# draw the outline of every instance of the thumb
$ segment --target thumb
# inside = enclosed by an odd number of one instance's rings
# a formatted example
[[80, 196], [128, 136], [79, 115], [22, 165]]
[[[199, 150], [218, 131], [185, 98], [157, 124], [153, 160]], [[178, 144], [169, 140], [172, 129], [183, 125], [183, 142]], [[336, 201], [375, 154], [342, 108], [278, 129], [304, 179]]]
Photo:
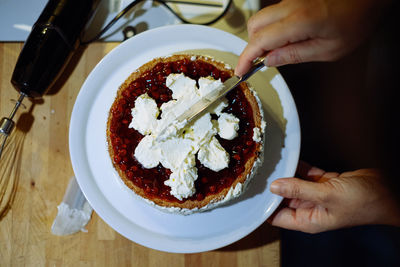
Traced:
[[335, 51], [334, 43], [327, 40], [307, 40], [309, 41], [296, 42], [273, 50], [269, 52], [266, 58], [267, 66], [276, 67], [289, 64], [293, 64], [316, 61], [331, 61], [339, 57]]
[[279, 195], [289, 199], [299, 199], [312, 202], [319, 203], [323, 203], [326, 198], [325, 184], [315, 182], [307, 181], [296, 178], [281, 178], [276, 180], [271, 184], [270, 189], [271, 192]]

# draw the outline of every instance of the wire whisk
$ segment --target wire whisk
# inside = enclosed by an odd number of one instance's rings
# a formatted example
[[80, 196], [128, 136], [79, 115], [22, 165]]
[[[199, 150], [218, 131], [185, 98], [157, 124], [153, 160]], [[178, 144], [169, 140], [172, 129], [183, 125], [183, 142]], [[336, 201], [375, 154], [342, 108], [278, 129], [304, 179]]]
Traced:
[[[17, 191], [18, 183], [21, 174], [22, 154], [23, 145], [25, 138], [26, 133], [19, 130], [16, 130], [9, 138], [8, 142], [4, 145], [3, 150], [4, 154], [0, 161], [0, 220], [7, 214], [11, 207]], [[5, 136], [0, 133], [0, 139], [5, 138]]]
[[20, 174], [21, 158], [21, 153], [25, 136], [25, 132], [17, 130], [12, 136], [11, 134], [15, 127], [13, 119], [18, 109], [22, 104], [25, 94], [20, 94], [19, 98], [16, 102], [14, 107], [9, 117], [5, 117], [0, 120], [0, 220], [6, 215], [11, 206], [15, 195]]

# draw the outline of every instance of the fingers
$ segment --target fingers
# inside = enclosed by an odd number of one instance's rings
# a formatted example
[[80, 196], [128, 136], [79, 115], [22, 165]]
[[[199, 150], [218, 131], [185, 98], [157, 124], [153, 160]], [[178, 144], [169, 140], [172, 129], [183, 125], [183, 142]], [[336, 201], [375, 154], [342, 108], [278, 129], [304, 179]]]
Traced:
[[283, 208], [279, 210], [268, 219], [268, 221], [271, 225], [291, 230], [306, 232], [310, 233], [314, 233], [318, 232], [317, 228], [310, 224], [304, 221], [304, 218], [298, 214], [297, 213], [295, 209], [287, 208]]
[[300, 177], [307, 180], [318, 182], [323, 182], [328, 180], [332, 178], [338, 178], [340, 174], [336, 172], [326, 172], [323, 170], [317, 167], [311, 165], [303, 161], [299, 161], [299, 163], [296, 171], [299, 176]]
[[325, 171], [321, 169], [311, 165], [306, 162], [300, 160], [298, 164], [296, 172], [299, 177], [301, 178], [308, 179], [314, 181], [316, 181], [325, 174]]
[[327, 196], [327, 192], [323, 189], [325, 189], [323, 184], [303, 180], [296, 178], [281, 178], [276, 180], [271, 184], [270, 189], [271, 192], [290, 199], [298, 199], [306, 201], [310, 201], [316, 203], [324, 203]]
[[270, 24], [280, 20], [287, 16], [289, 12], [289, 9], [285, 8], [283, 8], [285, 3], [281, 2], [280, 3], [268, 6], [269, 7], [264, 8], [259, 11], [248, 20], [247, 26], [248, 34], [250, 39], [254, 34], [263, 28]]
[[269, 218], [268, 217], [268, 221], [271, 225], [281, 227], [286, 229], [295, 230], [299, 230], [301, 229], [296, 229], [295, 224], [296, 226], [296, 212], [294, 209], [290, 208], [284, 208], [280, 209], [276, 212]]
[[[256, 59], [258, 57], [262, 56], [267, 52], [262, 48], [261, 47], [258, 49], [253, 49], [252, 51], [245, 53], [247, 54], [242, 53], [239, 58], [239, 60], [234, 72], [236, 76], [242, 77], [250, 68], [254, 59]], [[246, 47], [244, 51], [245, 51], [247, 47]]]
[[267, 220], [271, 225], [291, 230], [300, 231], [308, 233], [318, 233], [327, 230], [331, 228], [331, 226], [325, 223], [320, 222], [314, 219], [310, 219], [312, 216], [312, 209], [305, 209], [300, 212], [297, 210], [290, 208], [283, 208], [278, 210]]
[[272, 66], [276, 67], [291, 64], [303, 63], [308, 61], [312, 61], [315, 54], [315, 50], [310, 47], [310, 45], [306, 46], [308, 42], [301, 42], [303, 43], [298, 43], [285, 46], [274, 50], [269, 53], [266, 59], [268, 66], [272, 67]]
[[374, 169], [370, 168], [371, 169], [359, 169], [355, 171], [344, 172], [339, 176], [342, 177], [349, 177], [366, 176], [380, 177], [382, 176], [382, 172], [378, 169]]
[[[308, 38], [306, 32], [308, 28], [301, 25], [302, 23], [293, 24], [290, 20], [285, 20], [283, 21], [279, 21], [271, 24], [252, 35], [247, 46], [245, 48], [239, 58], [237, 66], [235, 70], [235, 75], [242, 76], [250, 67], [253, 60], [258, 57], [265, 55], [269, 51], [282, 47], [290, 43], [293, 43], [305, 40]], [[268, 66], [272, 66], [271, 65], [267, 59]], [[299, 58], [298, 61], [302, 61]]]
[[249, 42], [240, 57], [234, 75], [241, 76], [248, 71], [254, 59], [261, 56], [267, 56], [266, 60], [267, 66], [274, 67], [290, 64], [315, 61], [332, 61], [343, 55], [343, 50], [348, 49], [346, 43], [340, 41], [340, 39], [331, 39], [338, 36], [332, 35], [330, 39], [328, 35], [323, 33], [324, 29], [321, 22], [321, 11], [325, 10], [323, 6], [317, 4], [312, 7], [304, 7], [304, 3], [299, 1], [282, 1], [277, 4], [269, 6], [258, 12], [248, 20], [248, 24]]
[[287, 207], [294, 209], [307, 209], [315, 207], [315, 203], [314, 203], [310, 201], [306, 201], [298, 199], [285, 199], [287, 202]]
[[334, 40], [313, 39], [309, 40], [303, 41], [288, 45], [275, 49], [269, 53], [267, 58], [268, 66], [272, 66], [276, 67], [289, 64], [294, 64], [315, 61], [333, 61], [339, 57], [338, 53], [336, 52], [338, 44]]

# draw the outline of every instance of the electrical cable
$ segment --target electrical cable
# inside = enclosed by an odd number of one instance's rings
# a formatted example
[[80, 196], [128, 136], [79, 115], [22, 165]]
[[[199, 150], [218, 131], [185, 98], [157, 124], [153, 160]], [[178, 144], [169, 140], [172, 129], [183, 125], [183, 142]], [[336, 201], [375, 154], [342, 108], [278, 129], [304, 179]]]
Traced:
[[[232, 0], [229, 0], [228, 4], [227, 4], [222, 13], [212, 20], [204, 23], [197, 23], [195, 24], [204, 25], [210, 25], [216, 22], [226, 15], [226, 14], [231, 6], [232, 2]], [[161, 4], [165, 7], [173, 14], [184, 23], [189, 24], [194, 24], [184, 18], [183, 18], [172, 9], [167, 3], [167, 1], [154, 0], [156, 1], [154, 2], [158, 2]]]
[[[179, 19], [182, 23], [189, 24], [210, 25], [216, 22], [225, 16], [232, 4], [233, 0], [229, 0], [222, 13], [215, 18], [209, 21], [202, 23], [193, 23], [186, 19], [182, 17], [169, 6], [168, 3], [179, 4], [197, 5], [201, 6], [218, 7], [223, 7], [223, 5], [202, 3], [196, 2], [190, 2], [175, 0], [152, 0], [155, 2], [163, 6]], [[147, 1], [145, 0], [134, 0], [116, 15], [99, 33], [92, 38], [86, 41], [81, 41], [81, 45], [86, 45], [92, 42], [99, 40], [103, 34], [109, 30], [116, 22], [140, 2]]]

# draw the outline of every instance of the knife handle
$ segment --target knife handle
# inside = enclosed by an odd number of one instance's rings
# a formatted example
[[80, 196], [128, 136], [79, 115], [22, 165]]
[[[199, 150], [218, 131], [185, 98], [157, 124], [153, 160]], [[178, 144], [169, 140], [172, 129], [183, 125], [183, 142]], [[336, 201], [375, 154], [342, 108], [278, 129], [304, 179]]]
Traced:
[[246, 81], [249, 78], [256, 72], [261, 69], [261, 68], [265, 66], [264, 61], [265, 61], [265, 57], [260, 57], [262, 58], [257, 58], [257, 59], [253, 61], [253, 65], [251, 67], [248, 72], [247, 72], [241, 77], [240, 82]]

